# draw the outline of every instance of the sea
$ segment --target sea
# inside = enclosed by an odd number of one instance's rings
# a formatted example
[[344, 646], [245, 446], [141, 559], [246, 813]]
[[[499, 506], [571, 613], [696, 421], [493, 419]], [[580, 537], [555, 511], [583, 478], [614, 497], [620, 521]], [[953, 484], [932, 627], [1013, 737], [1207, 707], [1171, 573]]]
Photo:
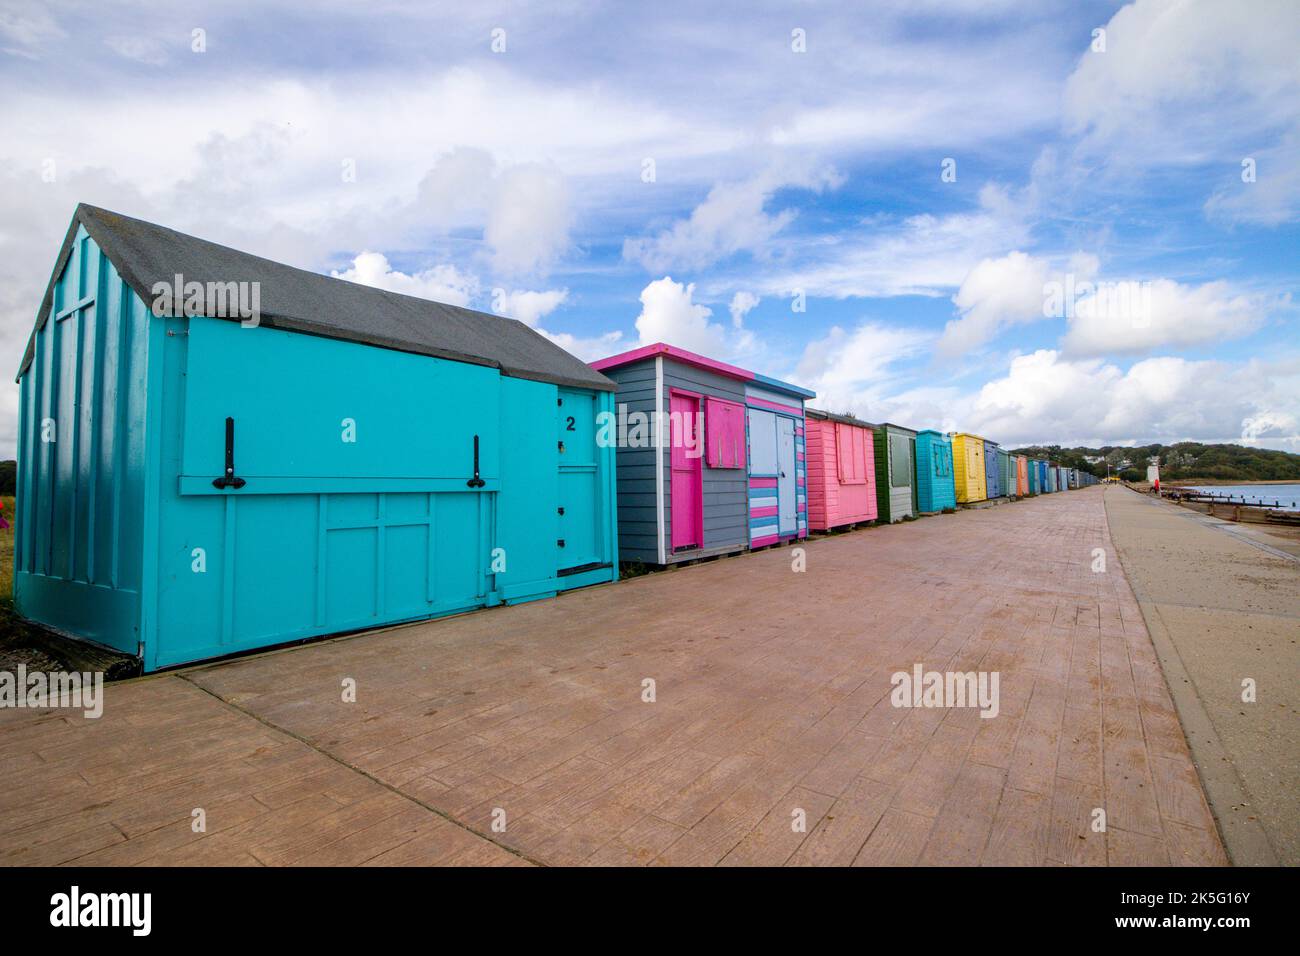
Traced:
[[1188, 489], [1218, 496], [1228, 496], [1239, 502], [1263, 504], [1280, 510], [1300, 512], [1300, 483], [1279, 484], [1225, 485], [1201, 486], [1182, 486]]

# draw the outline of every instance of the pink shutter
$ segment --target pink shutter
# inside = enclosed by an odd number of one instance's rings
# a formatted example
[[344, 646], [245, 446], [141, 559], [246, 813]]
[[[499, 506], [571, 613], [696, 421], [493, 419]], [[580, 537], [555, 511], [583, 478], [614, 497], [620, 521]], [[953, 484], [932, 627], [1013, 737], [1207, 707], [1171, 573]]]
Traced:
[[837, 476], [841, 484], [851, 482], [853, 470], [853, 437], [849, 428], [844, 423], [836, 422], [834, 428], [837, 458]]
[[865, 460], [866, 456], [865, 443], [865, 430], [845, 423], [836, 423], [836, 436], [839, 480], [841, 484], [862, 484], [866, 482]]
[[714, 468], [743, 468], [745, 463], [744, 408], [737, 403], [715, 398], [707, 398], [706, 403], [707, 465]]

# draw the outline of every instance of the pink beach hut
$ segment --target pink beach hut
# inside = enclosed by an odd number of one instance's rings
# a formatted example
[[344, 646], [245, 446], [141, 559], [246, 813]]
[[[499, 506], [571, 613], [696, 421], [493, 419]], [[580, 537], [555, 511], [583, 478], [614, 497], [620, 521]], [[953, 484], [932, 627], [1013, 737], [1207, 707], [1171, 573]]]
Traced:
[[874, 450], [874, 435], [870, 425], [849, 416], [837, 415], [809, 408], [806, 412], [806, 431], [808, 499], [808, 520], [810, 529], [820, 531], [847, 525], [875, 520], [878, 515], [875, 481]]

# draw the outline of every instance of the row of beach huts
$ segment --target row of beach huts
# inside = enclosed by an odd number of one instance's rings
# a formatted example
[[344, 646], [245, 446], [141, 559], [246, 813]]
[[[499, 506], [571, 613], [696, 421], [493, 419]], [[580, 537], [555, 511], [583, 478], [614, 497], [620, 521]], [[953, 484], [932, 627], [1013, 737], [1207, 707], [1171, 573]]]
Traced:
[[979, 435], [870, 422], [809, 407], [811, 391], [660, 342], [591, 363], [615, 383], [619, 419], [640, 415], [665, 422], [666, 442], [618, 443], [617, 464], [619, 551], [622, 559], [664, 565], [804, 538], [807, 534], [875, 522], [892, 523], [976, 504], [1067, 490], [1095, 483], [1093, 475], [1046, 460], [1013, 454]]
[[807, 407], [812, 391], [661, 343], [586, 364], [524, 323], [307, 272], [94, 206], [80, 205], [64, 237], [18, 373], [20, 400], [13, 594], [18, 612], [44, 627], [136, 657], [148, 671], [327, 635], [555, 596], [564, 590], [618, 580], [621, 564], [665, 565], [806, 538], [809, 533], [876, 521], [893, 522], [986, 501], [1066, 490], [1095, 480], [1051, 462], [1010, 454], [985, 437], [864, 421]]

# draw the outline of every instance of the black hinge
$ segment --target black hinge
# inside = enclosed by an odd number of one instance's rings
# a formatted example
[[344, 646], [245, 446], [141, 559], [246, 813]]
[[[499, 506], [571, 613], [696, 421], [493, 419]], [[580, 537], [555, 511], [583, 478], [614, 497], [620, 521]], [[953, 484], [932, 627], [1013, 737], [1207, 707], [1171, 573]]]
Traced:
[[225, 470], [222, 476], [212, 481], [215, 488], [222, 489], [229, 487], [239, 489], [245, 486], [246, 480], [235, 476], [234, 453], [234, 421], [233, 417], [227, 417], [225, 424]]
[[557, 442], [558, 448], [558, 452], [562, 454], [565, 450], [565, 446], [563, 440]]
[[561, 548], [565, 547], [565, 539], [557, 539], [557, 546]]
[[480, 476], [479, 453], [479, 436], [475, 435], [473, 439], [473, 477], [467, 481], [467, 486], [471, 488], [480, 488], [484, 486], [485, 482]]
[[565, 509], [562, 505], [556, 509], [559, 516], [563, 516], [565, 513]]

